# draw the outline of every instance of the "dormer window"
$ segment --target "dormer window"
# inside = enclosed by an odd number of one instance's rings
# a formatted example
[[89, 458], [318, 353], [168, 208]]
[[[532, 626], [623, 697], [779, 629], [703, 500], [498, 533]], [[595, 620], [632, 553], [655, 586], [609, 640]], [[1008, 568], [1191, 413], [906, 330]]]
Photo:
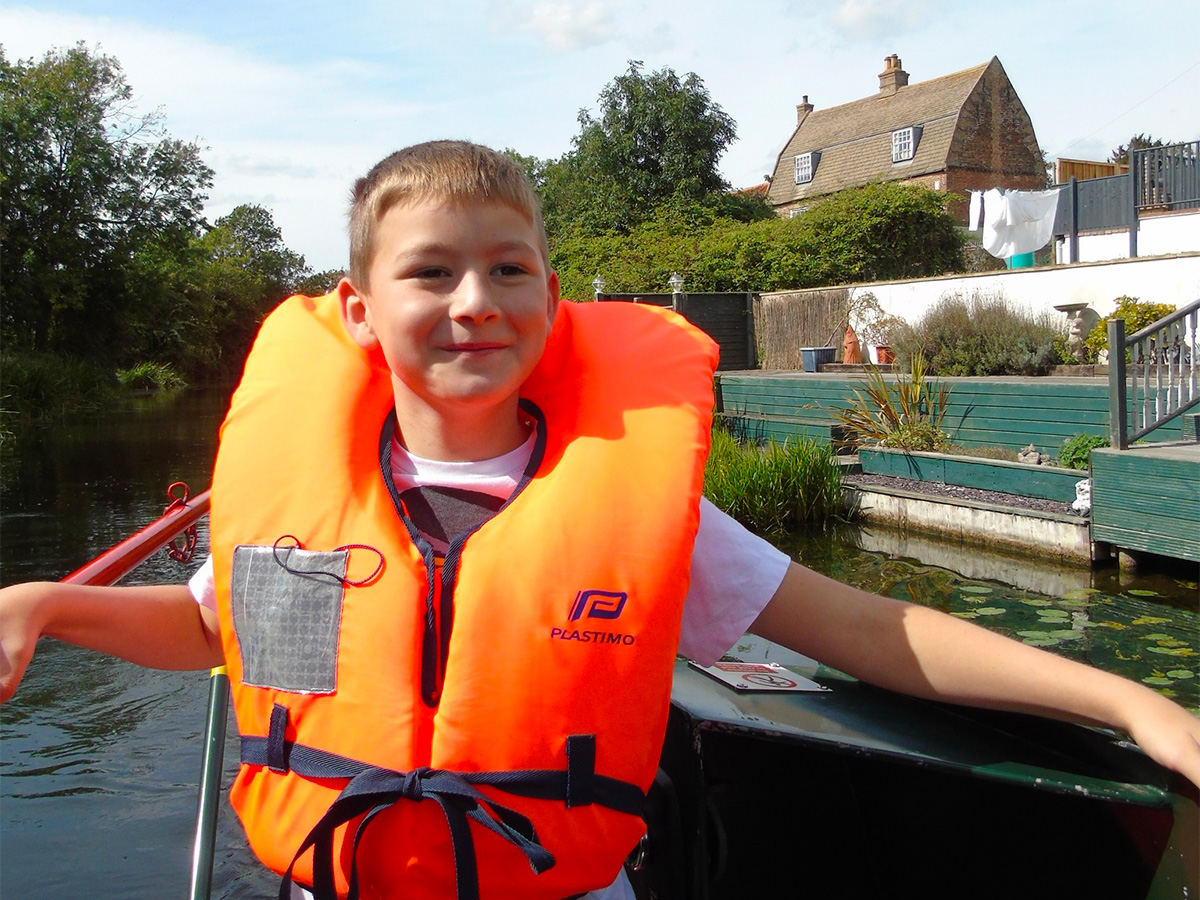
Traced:
[[819, 151], [807, 152], [794, 157], [794, 180], [797, 185], [812, 182], [819, 158]]
[[911, 126], [895, 130], [892, 134], [892, 163], [907, 161], [913, 159], [920, 134], [920, 126]]

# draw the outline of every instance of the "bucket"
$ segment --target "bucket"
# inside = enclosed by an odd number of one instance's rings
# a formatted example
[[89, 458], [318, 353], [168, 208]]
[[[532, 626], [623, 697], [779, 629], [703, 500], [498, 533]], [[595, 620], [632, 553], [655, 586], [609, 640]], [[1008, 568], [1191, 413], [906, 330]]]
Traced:
[[827, 346], [825, 347], [814, 347], [800, 348], [802, 357], [803, 371], [817, 373], [820, 365], [834, 362], [836, 347]]

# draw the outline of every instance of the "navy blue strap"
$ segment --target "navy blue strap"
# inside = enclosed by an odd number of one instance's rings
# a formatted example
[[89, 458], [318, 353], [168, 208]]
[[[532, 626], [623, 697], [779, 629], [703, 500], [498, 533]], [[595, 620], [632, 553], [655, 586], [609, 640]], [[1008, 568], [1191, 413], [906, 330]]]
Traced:
[[400, 800], [432, 800], [438, 804], [447, 820], [455, 863], [457, 900], [479, 900], [478, 870], [469, 818], [506, 840], [526, 855], [534, 872], [540, 873], [554, 865], [554, 856], [540, 844], [530, 819], [480, 793], [474, 785], [490, 786], [518, 796], [564, 802], [570, 807], [596, 803], [633, 815], [641, 815], [646, 795], [635, 785], [595, 773], [595, 738], [591, 735], [578, 735], [567, 738], [567, 770], [526, 770], [468, 773], [422, 768], [405, 773], [372, 766], [325, 751], [279, 739], [274, 726], [269, 737], [242, 737], [242, 764], [268, 766], [274, 762], [303, 777], [349, 779], [349, 783], [305, 839], [280, 883], [280, 900], [288, 899], [293, 866], [308, 847], [314, 847], [313, 892], [315, 900], [336, 900], [333, 866], [333, 837], [336, 828], [366, 814], [355, 832], [348, 900], [358, 897], [357, 848], [365, 829], [377, 814]]

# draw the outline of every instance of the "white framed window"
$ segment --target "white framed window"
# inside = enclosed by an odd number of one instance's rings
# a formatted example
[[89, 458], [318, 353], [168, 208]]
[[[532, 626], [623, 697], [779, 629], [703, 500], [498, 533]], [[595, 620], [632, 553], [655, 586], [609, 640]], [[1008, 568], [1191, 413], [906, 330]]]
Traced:
[[892, 136], [892, 163], [911, 160], [915, 153], [917, 138], [917, 131], [915, 127], [911, 126], [893, 131]]
[[794, 179], [796, 184], [804, 184], [812, 181], [813, 177], [813, 158], [811, 153], [798, 154], [794, 159]]

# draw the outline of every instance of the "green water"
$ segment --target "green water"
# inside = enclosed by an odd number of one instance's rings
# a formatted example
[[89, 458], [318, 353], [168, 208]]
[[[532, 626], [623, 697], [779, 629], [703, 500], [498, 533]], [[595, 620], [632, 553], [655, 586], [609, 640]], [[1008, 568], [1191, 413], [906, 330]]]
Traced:
[[1053, 565], [1031, 558], [1015, 558], [884, 529], [847, 527], [832, 535], [814, 533], [795, 536], [781, 543], [796, 559], [831, 577], [874, 592], [936, 608], [1034, 646], [1140, 681], [1177, 700], [1200, 715], [1200, 604], [1196, 566], [1181, 566], [1169, 571], [1131, 573], [1112, 566], [1094, 570]]

